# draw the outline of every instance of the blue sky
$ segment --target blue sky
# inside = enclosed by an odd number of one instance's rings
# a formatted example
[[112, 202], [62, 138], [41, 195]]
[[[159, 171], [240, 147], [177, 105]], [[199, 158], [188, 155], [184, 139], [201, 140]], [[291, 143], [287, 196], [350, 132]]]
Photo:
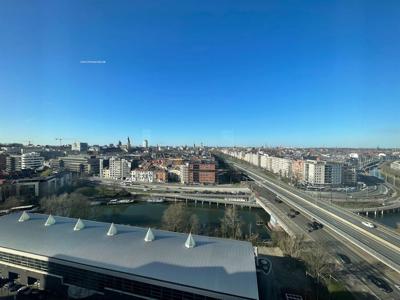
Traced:
[[[0, 6], [0, 142], [31, 140], [35, 143], [57, 143], [56, 136], [102, 144], [125, 140], [128, 134], [136, 145], [146, 138], [153, 144], [190, 144], [227, 145], [400, 147], [400, 1], [230, 1], [152, 0], [134, 1], [37, 1], [1, 0]], [[86, 64], [83, 60], [103, 60], [104, 64]]]

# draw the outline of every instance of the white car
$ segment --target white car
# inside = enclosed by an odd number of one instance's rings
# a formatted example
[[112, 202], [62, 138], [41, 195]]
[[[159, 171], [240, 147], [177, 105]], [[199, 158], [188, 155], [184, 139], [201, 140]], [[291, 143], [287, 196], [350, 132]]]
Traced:
[[376, 227], [373, 223], [365, 221], [362, 221], [362, 224], [367, 227], [370, 228], [375, 228]]

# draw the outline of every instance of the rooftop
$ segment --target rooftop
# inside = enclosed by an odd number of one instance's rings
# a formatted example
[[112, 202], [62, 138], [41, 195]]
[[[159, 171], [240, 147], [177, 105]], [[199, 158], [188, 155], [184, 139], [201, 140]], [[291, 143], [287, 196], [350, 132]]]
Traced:
[[253, 299], [258, 299], [257, 281], [253, 249], [252, 245], [248, 242], [193, 235], [193, 241], [185, 234], [151, 229], [154, 238], [146, 242], [145, 238], [149, 229], [124, 225], [113, 225], [110, 230], [111, 223], [82, 220], [84, 225], [80, 224], [76, 230], [78, 219], [55, 216], [45, 225], [50, 216], [42, 214], [29, 214], [29, 218], [22, 217], [23, 221], [19, 222], [22, 213], [14, 213], [0, 217], [0, 247], [12, 249], [48, 257], [56, 258], [126, 273], [213, 291]]

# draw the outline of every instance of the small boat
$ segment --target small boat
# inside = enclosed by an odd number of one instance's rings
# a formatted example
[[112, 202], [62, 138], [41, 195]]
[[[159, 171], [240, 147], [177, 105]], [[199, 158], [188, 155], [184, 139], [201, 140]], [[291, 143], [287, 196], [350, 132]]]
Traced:
[[111, 205], [124, 204], [128, 204], [133, 203], [136, 201], [132, 199], [120, 199], [122, 200], [115, 199], [111, 199], [113, 200], [108, 201], [107, 205]]
[[157, 199], [148, 199], [147, 202], [150, 203], [163, 203], [164, 201], [164, 199], [159, 198]]

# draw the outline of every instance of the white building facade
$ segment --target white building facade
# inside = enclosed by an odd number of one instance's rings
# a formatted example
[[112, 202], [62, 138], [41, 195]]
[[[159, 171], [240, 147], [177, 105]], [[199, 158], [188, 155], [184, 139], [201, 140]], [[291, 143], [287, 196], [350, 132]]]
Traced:
[[21, 169], [36, 169], [44, 166], [44, 158], [39, 155], [41, 154], [34, 152], [30, 152], [32, 153], [25, 153], [21, 155]]

